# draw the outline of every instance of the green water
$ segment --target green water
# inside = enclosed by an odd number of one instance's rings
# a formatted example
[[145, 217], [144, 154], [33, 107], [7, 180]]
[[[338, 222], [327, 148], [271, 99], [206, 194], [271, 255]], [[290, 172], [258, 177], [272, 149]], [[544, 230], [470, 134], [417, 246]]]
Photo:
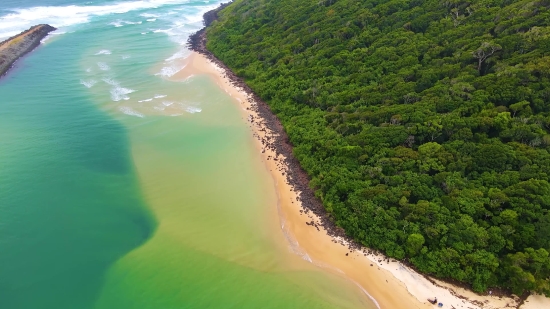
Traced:
[[[64, 34], [55, 36], [20, 63], [9, 76], [0, 80], [0, 308], [58, 309], [99, 308], [375, 308], [360, 289], [344, 278], [316, 266], [293, 252], [280, 227], [273, 184], [254, 147], [251, 134], [237, 104], [206, 76], [196, 76], [187, 81], [175, 82], [166, 78], [179, 62], [169, 58], [181, 49], [176, 41], [190, 31], [179, 33], [155, 32], [146, 22], [118, 27], [109, 24], [119, 19], [144, 21], [140, 14], [155, 13], [158, 17], [156, 29], [166, 29], [175, 20], [197, 15], [201, 7], [167, 6], [115, 15], [97, 16], [88, 23], [74, 25]], [[191, 20], [183, 29], [201, 26]]]

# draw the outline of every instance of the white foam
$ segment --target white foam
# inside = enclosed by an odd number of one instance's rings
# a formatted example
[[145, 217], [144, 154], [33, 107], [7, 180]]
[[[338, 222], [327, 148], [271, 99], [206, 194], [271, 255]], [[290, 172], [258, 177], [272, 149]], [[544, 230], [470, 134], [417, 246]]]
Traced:
[[169, 116], [180, 116], [184, 114], [182, 113], [178, 113], [174, 114], [170, 114]]
[[147, 102], [149, 102], [153, 100], [152, 98], [148, 98], [150, 99], [139, 100], [138, 103]]
[[184, 65], [178, 65], [180, 66], [172, 65], [174, 66], [164, 67], [162, 68], [160, 72], [155, 74], [156, 75], [158, 75], [166, 77], [171, 77], [181, 70], [186, 66]]
[[136, 111], [129, 107], [127, 107], [123, 106], [119, 108], [120, 111], [127, 115], [134, 116], [142, 118], [144, 118], [144, 115]]
[[7, 14], [0, 16], [0, 38], [6, 38], [14, 35], [34, 25], [43, 23], [51, 25], [58, 28], [70, 26], [89, 22], [92, 17], [113, 14], [119, 14], [137, 10], [157, 8], [164, 5], [189, 3], [189, 0], [139, 0], [137, 1], [121, 1], [106, 5], [79, 5], [57, 6], [38, 6], [27, 8], [23, 8], [9, 9]]
[[94, 55], [110, 55], [112, 52], [109, 50], [103, 49], [105, 50], [101, 50]]
[[154, 108], [155, 110], [164, 111], [165, 107], [161, 106], [155, 106]]
[[87, 67], [86, 72], [88, 72], [88, 73], [92, 71], [92, 68], [88, 68]]
[[303, 253], [305, 254], [301, 255], [302, 259], [308, 262], [313, 263], [312, 259], [310, 257], [307, 253]]
[[174, 102], [168, 101], [163, 101], [162, 104], [167, 107], [173, 105]]
[[202, 109], [195, 107], [190, 106], [185, 109], [186, 111], [187, 112], [192, 114], [201, 112], [202, 110]]
[[123, 26], [123, 21], [119, 20], [115, 20], [117, 21], [110, 22], [109, 25], [113, 25], [115, 27], [123, 27], [124, 25]]
[[164, 60], [166, 61], [172, 61], [178, 59], [187, 58], [190, 54], [191, 52], [187, 50], [181, 50], [177, 52], [170, 57], [166, 59]]
[[191, 82], [191, 81], [194, 77], [194, 75], [192, 74], [190, 75], [186, 78], [182, 80], [180, 80], [180, 84], [181, 83], [187, 84]]
[[54, 36], [57, 35], [59, 35], [67, 33], [67, 32], [57, 30], [52, 32], [51, 32], [45, 37], [41, 40], [41, 43], [44, 43]]
[[135, 90], [122, 87], [119, 85], [117, 85], [112, 88], [111, 89], [111, 100], [115, 101], [116, 102], [123, 100], [129, 100], [130, 98], [128, 95], [133, 92], [135, 92]]
[[122, 87], [118, 85], [113, 87], [110, 91], [111, 97], [112, 100], [116, 102], [123, 100], [128, 100], [131, 98], [127, 95], [136, 91], [134, 90]]
[[97, 65], [101, 70], [106, 71], [110, 70], [110, 68], [106, 63], [102, 62], [98, 62]]
[[127, 95], [136, 91], [135, 90], [127, 88], [122, 87], [119, 82], [111, 78], [103, 78], [102, 80], [106, 83], [112, 86], [111, 90], [110, 91], [111, 99], [116, 102], [123, 100], [128, 100], [131, 98]]
[[159, 15], [148, 13], [144, 13], [140, 14], [141, 17], [150, 18], [158, 18], [159, 16]]
[[152, 19], [146, 19], [147, 22], [154, 22], [158, 19], [154, 18], [150, 18]]
[[167, 95], [160, 94], [156, 94], [154, 97], [154, 99], [157, 99], [166, 97]]
[[90, 80], [81, 80], [80, 83], [88, 88], [90, 88], [94, 86], [97, 82], [97, 81], [92, 79]]
[[151, 31], [154, 33], [168, 33], [173, 30], [171, 29], [173, 28], [168, 28], [170, 29], [157, 29]]
[[122, 59], [123, 60], [130, 58], [132, 56], [127, 55], [124, 55], [121, 57]]

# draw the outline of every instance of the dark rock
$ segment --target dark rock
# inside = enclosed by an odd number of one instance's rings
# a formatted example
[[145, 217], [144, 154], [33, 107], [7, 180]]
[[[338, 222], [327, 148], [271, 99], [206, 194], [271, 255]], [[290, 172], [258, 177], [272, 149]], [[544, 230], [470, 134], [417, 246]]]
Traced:
[[34, 26], [27, 30], [0, 43], [0, 76], [4, 75], [13, 65], [17, 60], [37, 47], [43, 38], [56, 29], [50, 25], [43, 24]]

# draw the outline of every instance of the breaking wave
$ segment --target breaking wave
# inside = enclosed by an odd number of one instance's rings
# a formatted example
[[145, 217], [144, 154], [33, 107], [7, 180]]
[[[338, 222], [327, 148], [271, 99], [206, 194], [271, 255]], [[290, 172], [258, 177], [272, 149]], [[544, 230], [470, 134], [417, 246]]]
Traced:
[[120, 83], [110, 78], [104, 78], [103, 81], [108, 84], [112, 86], [111, 91], [110, 89], [111, 100], [117, 102], [123, 100], [128, 100], [131, 98], [127, 95], [136, 91], [135, 90], [127, 88], [121, 86]]
[[164, 5], [182, 4], [189, 3], [190, 0], [141, 0], [137, 1], [116, 2], [112, 4], [104, 5], [79, 5], [57, 6], [38, 6], [27, 8], [8, 9], [7, 14], [0, 16], [0, 39], [9, 37], [16, 34], [37, 24], [46, 23], [58, 28], [71, 26], [77, 24], [88, 23], [92, 17], [113, 14], [119, 14], [137, 10], [157, 8]]

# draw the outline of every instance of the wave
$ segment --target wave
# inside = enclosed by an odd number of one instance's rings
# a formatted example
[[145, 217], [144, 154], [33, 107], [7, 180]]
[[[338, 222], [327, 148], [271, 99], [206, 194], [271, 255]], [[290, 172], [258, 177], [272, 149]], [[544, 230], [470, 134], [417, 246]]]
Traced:
[[168, 29], [157, 29], [151, 31], [154, 33], [168, 33], [174, 29], [170, 28]]
[[115, 27], [123, 27], [125, 25], [129, 25], [142, 24], [142, 21], [134, 22], [117, 19], [117, 20], [110, 22], [109, 25], [113, 25]]
[[138, 103], [147, 102], [149, 102], [153, 100], [152, 98], [148, 98], [150, 99], [139, 100]]
[[98, 62], [97, 65], [100, 69], [101, 70], [106, 71], [110, 70], [110, 68], [106, 63], [102, 62]]
[[94, 55], [110, 55], [112, 52], [109, 50], [101, 50]]
[[92, 79], [90, 80], [81, 80], [80, 83], [81, 84], [88, 88], [90, 88], [94, 86], [97, 82], [97, 81]]
[[68, 32], [56, 30], [52, 32], [51, 32], [45, 37], [41, 40], [41, 43], [44, 43], [54, 36], [64, 34]]
[[136, 111], [129, 107], [124, 107], [124, 106], [119, 108], [120, 111], [127, 115], [134, 116], [142, 118], [144, 118], [144, 115]]
[[192, 114], [202, 112], [202, 109], [198, 108], [199, 107], [194, 107], [190, 106], [185, 109], [185, 111]]
[[160, 16], [155, 14], [149, 13], [143, 13], [139, 15], [142, 17], [149, 18], [157, 18]]
[[157, 99], [166, 97], [167, 95], [160, 94], [156, 94], [154, 97], [154, 99]]
[[145, 21], [149, 22], [153, 22], [157, 20], [156, 18], [150, 18], [152, 19], [148, 19]]
[[131, 98], [127, 95], [136, 91], [135, 90], [127, 88], [122, 87], [119, 82], [111, 78], [103, 78], [102, 80], [106, 83], [112, 86], [111, 90], [110, 91], [112, 101], [118, 102], [119, 101], [124, 100], [128, 100]]
[[158, 75], [165, 77], [171, 77], [181, 70], [186, 66], [184, 65], [178, 65], [180, 66], [175, 66], [163, 67], [160, 72], [155, 74], [155, 75], [159, 76]]
[[172, 61], [178, 59], [187, 58], [190, 54], [191, 52], [188, 50], [181, 50], [177, 52], [170, 57], [164, 60], [167, 61]]
[[190, 2], [190, 0], [140, 0], [138, 1], [117, 2], [113, 4], [103, 5], [79, 5], [57, 6], [39, 6], [27, 8], [19, 8], [9, 9], [7, 14], [0, 16], [0, 38], [6, 38], [16, 34], [36, 24], [46, 23], [58, 28], [71, 26], [77, 24], [88, 23], [92, 17], [113, 14], [119, 14], [137, 10], [158, 8], [158, 7], [166, 5], [185, 4]]
[[117, 20], [117, 21], [110, 22], [109, 25], [111, 25], [115, 27], [121, 27], [123, 26], [123, 22], [121, 20]]
[[111, 97], [112, 100], [116, 102], [123, 100], [128, 100], [131, 98], [127, 95], [136, 91], [134, 90], [122, 87], [118, 85], [113, 87], [110, 91]]

